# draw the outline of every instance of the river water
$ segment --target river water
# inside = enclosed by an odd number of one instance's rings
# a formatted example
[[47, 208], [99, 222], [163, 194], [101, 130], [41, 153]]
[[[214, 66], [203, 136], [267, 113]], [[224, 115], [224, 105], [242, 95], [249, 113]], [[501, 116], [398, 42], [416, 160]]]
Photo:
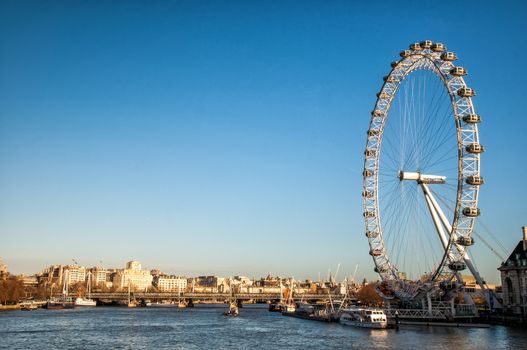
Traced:
[[200, 305], [193, 308], [183, 309], [100, 307], [89, 309], [18, 311], [0, 313], [0, 349], [214, 349], [404, 349], [527, 349], [527, 330], [494, 326], [488, 328], [467, 328], [403, 326], [398, 330], [369, 330], [286, 317], [278, 313], [268, 312], [265, 305], [244, 306], [240, 311], [240, 317], [226, 317], [221, 314], [226, 308]]

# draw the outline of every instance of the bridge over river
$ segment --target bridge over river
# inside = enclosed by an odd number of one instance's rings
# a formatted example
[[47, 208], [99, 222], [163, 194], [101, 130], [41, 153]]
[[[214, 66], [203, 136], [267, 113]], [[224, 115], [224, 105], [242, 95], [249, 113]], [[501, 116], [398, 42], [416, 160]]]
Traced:
[[[281, 300], [280, 293], [237, 293], [233, 295], [230, 293], [175, 293], [143, 292], [133, 292], [129, 294], [126, 292], [114, 292], [110, 293], [100, 292], [91, 293], [90, 298], [102, 301], [117, 301], [128, 300], [130, 298], [138, 300], [176, 300], [180, 299], [193, 302], [193, 303], [202, 301], [207, 302], [217, 301], [218, 302], [225, 302], [232, 299], [249, 302], [269, 302]], [[292, 298], [296, 301], [302, 300], [312, 302], [334, 300], [332, 301], [341, 300], [345, 297], [339, 294], [298, 294]]]

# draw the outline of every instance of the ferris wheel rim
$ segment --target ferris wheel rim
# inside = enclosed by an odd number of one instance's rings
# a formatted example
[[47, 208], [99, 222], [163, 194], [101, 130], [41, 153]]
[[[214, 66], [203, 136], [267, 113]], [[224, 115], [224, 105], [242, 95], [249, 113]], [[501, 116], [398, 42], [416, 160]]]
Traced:
[[376, 269], [383, 281], [399, 279], [396, 267], [392, 264], [384, 243], [378, 194], [380, 157], [385, 123], [388, 118], [392, 102], [402, 81], [408, 76], [419, 69], [427, 69], [435, 73], [442, 82], [449, 95], [456, 125], [458, 156], [458, 169], [456, 203], [449, 240], [442, 260], [429, 281], [434, 282], [445, 269], [445, 258], [449, 264], [460, 263], [469, 247], [458, 244], [460, 238], [470, 241], [476, 216], [465, 215], [465, 208], [476, 208], [479, 215], [477, 206], [479, 193], [479, 184], [468, 183], [469, 176], [474, 176], [480, 179], [480, 153], [469, 152], [469, 144], [480, 145], [477, 123], [469, 123], [464, 120], [464, 115], [477, 115], [472, 102], [473, 90], [467, 87], [463, 77], [467, 72], [451, 63], [457, 58], [453, 53], [446, 51], [443, 44], [436, 44], [444, 49], [434, 50], [432, 44], [421, 48], [413, 44], [410, 49], [401, 52], [402, 59], [392, 64], [392, 69], [386, 77], [377, 98], [368, 131], [365, 153], [363, 179], [364, 215], [367, 238]]

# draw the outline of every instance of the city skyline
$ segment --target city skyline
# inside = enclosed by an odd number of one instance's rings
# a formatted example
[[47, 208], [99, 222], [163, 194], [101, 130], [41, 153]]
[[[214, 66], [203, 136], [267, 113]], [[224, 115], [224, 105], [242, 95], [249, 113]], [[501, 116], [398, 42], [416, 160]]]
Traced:
[[[486, 182], [481, 191], [480, 206], [482, 213], [478, 231], [505, 259], [520, 239], [526, 216], [527, 186], [514, 178], [527, 170], [524, 153], [526, 120], [522, 116], [522, 83], [527, 77], [521, 65], [527, 50], [524, 27], [525, 4], [513, 1], [499, 6], [493, 3], [450, 3], [455, 15], [445, 10], [445, 4], [426, 3], [418, 7], [403, 6], [387, 11], [387, 3], [359, 4], [348, 2], [321, 3], [171, 2], [147, 5], [135, 1], [121, 4], [55, 2], [50, 4], [31, 2], [2, 2], [0, 14], [0, 125], [0, 254], [11, 272], [31, 274], [54, 263], [68, 264], [73, 259], [85, 266], [119, 266], [132, 258], [170, 273], [262, 276], [288, 274], [300, 279], [326, 274], [341, 264], [340, 277], [350, 275], [359, 264], [357, 276], [376, 279], [364, 232], [361, 193], [364, 143], [376, 94], [398, 53], [412, 42], [428, 39], [444, 42], [470, 71], [467, 80], [476, 91], [475, 108], [482, 116], [481, 139], [487, 150], [481, 162]], [[471, 251], [476, 265], [486, 280], [497, 283], [501, 260], [477, 239]], [[504, 248], [494, 242], [489, 230]]]

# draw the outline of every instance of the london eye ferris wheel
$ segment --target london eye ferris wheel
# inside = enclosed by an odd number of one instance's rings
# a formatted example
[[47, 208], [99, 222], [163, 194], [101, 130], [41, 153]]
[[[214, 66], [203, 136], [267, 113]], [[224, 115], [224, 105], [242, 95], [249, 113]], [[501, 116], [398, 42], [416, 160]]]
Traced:
[[474, 243], [472, 233], [476, 218], [480, 215], [478, 200], [480, 186], [484, 183], [480, 170], [480, 157], [484, 150], [479, 138], [478, 128], [481, 118], [476, 113], [472, 99], [476, 92], [466, 84], [467, 69], [455, 64], [458, 55], [447, 50], [444, 44], [427, 41], [411, 44], [409, 50], [401, 51], [399, 60], [392, 63], [390, 73], [385, 76], [372, 113], [364, 154], [363, 197], [365, 228], [371, 255], [375, 264], [375, 270], [380, 276], [385, 286], [383, 297], [411, 300], [426, 292], [434, 291], [444, 296], [461, 284], [461, 271], [468, 268], [481, 285], [481, 279], [468, 255], [468, 249]]

